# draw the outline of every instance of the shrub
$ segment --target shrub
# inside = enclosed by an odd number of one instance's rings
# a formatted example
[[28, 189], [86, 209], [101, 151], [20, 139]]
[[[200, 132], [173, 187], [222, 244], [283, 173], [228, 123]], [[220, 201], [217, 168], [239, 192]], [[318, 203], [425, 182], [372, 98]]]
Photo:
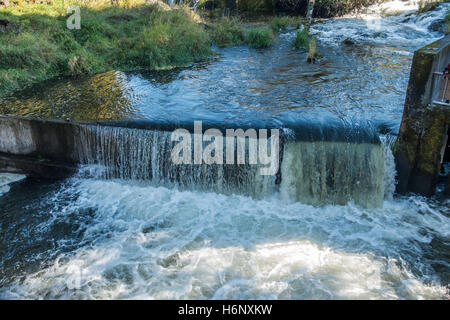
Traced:
[[302, 30], [299, 30], [297, 33], [294, 44], [295, 48], [300, 49], [300, 48], [305, 49], [309, 47], [310, 40], [309, 37], [309, 33], [306, 27]]
[[241, 27], [237, 19], [238, 18], [232, 18], [222, 17], [214, 27], [212, 33], [211, 31], [211, 36], [214, 43], [219, 47], [227, 47], [242, 44], [245, 40], [245, 36], [244, 31]]
[[275, 17], [272, 21], [272, 22], [270, 26], [274, 33], [283, 32], [285, 32], [290, 26], [296, 28], [294, 29], [298, 29], [301, 25], [301, 21], [302, 22], [301, 18], [295, 17], [281, 16], [283, 17]]
[[282, 32], [286, 31], [289, 26], [290, 26], [291, 22], [289, 18], [285, 16], [281, 17], [275, 17], [272, 22], [271, 25], [272, 30], [275, 32]]
[[267, 28], [254, 28], [249, 30], [248, 37], [248, 43], [250, 47], [255, 48], [266, 48], [271, 46], [274, 42], [274, 35], [271, 29]]

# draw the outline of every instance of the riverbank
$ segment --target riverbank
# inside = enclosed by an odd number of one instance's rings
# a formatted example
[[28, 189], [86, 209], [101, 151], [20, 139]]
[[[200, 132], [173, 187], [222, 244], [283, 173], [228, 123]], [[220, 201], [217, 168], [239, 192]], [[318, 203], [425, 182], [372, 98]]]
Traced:
[[183, 8], [171, 9], [162, 3], [146, 4], [140, 0], [127, 1], [127, 6], [117, 6], [103, 5], [99, 2], [93, 2], [81, 7], [81, 28], [70, 30], [67, 26], [67, 19], [72, 15], [66, 13], [68, 3], [62, 6], [60, 2], [38, 5], [26, 4], [0, 9], [0, 16], [0, 51], [0, 95], [37, 82], [59, 76], [71, 76], [93, 74], [110, 70], [150, 70], [167, 69], [188, 65], [213, 55], [210, 37], [206, 31], [199, 23], [198, 16]]
[[[81, 29], [71, 29], [67, 28], [67, 22], [73, 13], [67, 13], [67, 8], [72, 2], [56, 0], [49, 4], [23, 4], [0, 8], [0, 97], [4, 96], [33, 84], [57, 77], [75, 77], [81, 75], [91, 75], [113, 70], [128, 71], [147, 71], [177, 68], [187, 66], [215, 55], [212, 44], [220, 48], [243, 45], [258, 49], [267, 48], [274, 44], [278, 33], [300, 29], [305, 19], [301, 16], [280, 16], [254, 11], [252, 17], [244, 14], [232, 18], [224, 17], [224, 10], [215, 11], [203, 10], [176, 6], [172, 8], [160, 1], [149, 3], [143, 0], [120, 1], [113, 7], [109, 1], [96, 0], [81, 6]], [[308, 50], [310, 39], [305, 31], [298, 31], [296, 39], [292, 43], [292, 48]], [[449, 30], [450, 16], [436, 23], [436, 28]], [[323, 3], [319, 1], [315, 15], [320, 15]]]
[[113, 6], [100, 1], [95, 1], [80, 6], [81, 29], [68, 29], [67, 24], [73, 13], [66, 13], [69, 3], [55, 2], [48, 4], [30, 4], [26, 3], [0, 9], [0, 96], [35, 83], [57, 77], [87, 75], [113, 70], [131, 71], [172, 69], [178, 67], [183, 67], [208, 58], [215, 54], [211, 47], [213, 43], [220, 47], [246, 44], [254, 48], [264, 48], [273, 44], [275, 33], [284, 31], [289, 27], [300, 28], [302, 19], [294, 17], [271, 17], [255, 23], [244, 23], [236, 18], [221, 18], [204, 20], [198, 14], [187, 7], [170, 7], [162, 2], [154, 2], [149, 4], [142, 0], [134, 0]]

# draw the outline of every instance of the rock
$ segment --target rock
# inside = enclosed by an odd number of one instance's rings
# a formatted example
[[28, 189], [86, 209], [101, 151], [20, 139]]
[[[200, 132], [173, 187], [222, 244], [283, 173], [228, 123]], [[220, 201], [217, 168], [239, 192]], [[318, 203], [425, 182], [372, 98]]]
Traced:
[[430, 24], [431, 25], [427, 28], [431, 31], [439, 32], [444, 33], [445, 31], [445, 22], [442, 20], [438, 20], [434, 22]]
[[377, 32], [373, 34], [373, 37], [376, 38], [381, 38], [385, 39], [389, 36], [384, 32]]
[[316, 52], [316, 53], [313, 54], [309, 53], [308, 52], [307, 58], [307, 62], [310, 63], [315, 63], [324, 57], [320, 54]]
[[347, 38], [343, 40], [343, 43], [346, 45], [355, 45], [356, 43], [353, 39], [349, 38]]
[[18, 182], [26, 178], [26, 176], [21, 174], [5, 173], [0, 173], [0, 196], [5, 193], [6, 193], [10, 190], [10, 186], [9, 185], [15, 182]]

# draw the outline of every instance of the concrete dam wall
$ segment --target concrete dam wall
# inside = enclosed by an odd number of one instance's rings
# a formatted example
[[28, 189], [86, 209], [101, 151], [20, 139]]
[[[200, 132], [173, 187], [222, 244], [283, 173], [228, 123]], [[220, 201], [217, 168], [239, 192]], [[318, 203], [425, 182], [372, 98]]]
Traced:
[[[260, 198], [278, 192], [285, 198], [315, 205], [330, 203], [335, 204], [344, 204], [352, 200], [364, 206], [378, 206], [382, 203], [384, 195], [385, 158], [383, 146], [375, 132], [370, 130], [356, 130], [347, 126], [300, 124], [289, 129], [282, 128], [276, 174], [265, 176], [260, 174], [261, 165], [241, 164], [174, 164], [170, 155], [176, 143], [172, 138], [172, 131], [180, 124], [162, 125], [145, 122], [80, 123], [6, 116], [0, 116], [0, 171], [26, 174], [37, 177], [54, 178], [64, 177], [76, 172], [79, 164], [100, 165], [102, 178], [115, 179], [149, 180], [160, 185], [174, 185], [184, 188], [205, 190], [228, 194], [239, 194]], [[186, 125], [187, 129], [192, 133], [192, 128]], [[207, 124], [205, 128], [213, 126]]]
[[[399, 135], [393, 151], [395, 156], [398, 179], [397, 192], [402, 193], [412, 192], [427, 196], [434, 194], [438, 180], [442, 162], [449, 155], [448, 144], [448, 135], [450, 120], [450, 105], [447, 100], [442, 94], [442, 85], [446, 85], [442, 73], [450, 62], [450, 35], [447, 36], [416, 51], [414, 55], [401, 125]], [[446, 192], [450, 193], [450, 174], [447, 183]]]

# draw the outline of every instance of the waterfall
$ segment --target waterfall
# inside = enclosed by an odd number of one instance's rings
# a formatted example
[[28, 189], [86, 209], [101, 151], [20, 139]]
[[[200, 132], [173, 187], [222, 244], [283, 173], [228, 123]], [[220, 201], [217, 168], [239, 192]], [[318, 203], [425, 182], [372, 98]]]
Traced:
[[397, 137], [396, 135], [388, 134], [382, 135], [380, 137], [385, 155], [385, 161], [384, 190], [385, 188], [384, 194], [384, 198], [388, 199], [392, 199], [395, 192], [396, 185], [397, 181], [396, 179], [397, 175], [394, 156], [392, 150]]
[[385, 169], [383, 148], [379, 145], [367, 143], [354, 143], [319, 141], [315, 142], [291, 142], [286, 145], [281, 168], [282, 181], [280, 189], [283, 198], [296, 200], [309, 204], [316, 205], [327, 203], [345, 205], [350, 199], [361, 205], [368, 206], [380, 206], [383, 200], [384, 190], [384, 175]]
[[315, 205], [328, 204], [346, 204], [349, 200], [363, 206], [381, 206], [385, 192], [385, 151], [382, 144], [365, 141], [348, 141], [336, 139], [338, 131], [322, 130], [321, 138], [316, 137], [312, 140], [300, 141], [285, 134], [281, 139], [280, 154], [280, 169], [277, 175], [265, 176], [260, 174], [261, 165], [242, 164], [238, 165], [224, 164], [173, 164], [171, 157], [171, 152], [175, 144], [171, 138], [171, 132], [157, 129], [148, 130], [117, 127], [83, 125], [80, 129], [78, 151], [81, 164], [99, 165], [103, 168], [101, 174], [102, 178], [109, 179], [149, 180], [158, 185], [170, 186], [228, 194], [239, 194], [259, 198], [268, 197], [276, 193], [284, 199]]
[[245, 164], [241, 165], [193, 164], [173, 164], [171, 157], [171, 151], [175, 144], [171, 139], [171, 132], [158, 130], [146, 130], [115, 127], [89, 126], [83, 126], [80, 131], [79, 156], [82, 163], [89, 164], [98, 164], [102, 166], [102, 177], [108, 179], [115, 178], [137, 180], [150, 180], [156, 184], [174, 186], [185, 188], [229, 194], [241, 194], [257, 198], [272, 194], [276, 177], [259, 175], [261, 166]]

